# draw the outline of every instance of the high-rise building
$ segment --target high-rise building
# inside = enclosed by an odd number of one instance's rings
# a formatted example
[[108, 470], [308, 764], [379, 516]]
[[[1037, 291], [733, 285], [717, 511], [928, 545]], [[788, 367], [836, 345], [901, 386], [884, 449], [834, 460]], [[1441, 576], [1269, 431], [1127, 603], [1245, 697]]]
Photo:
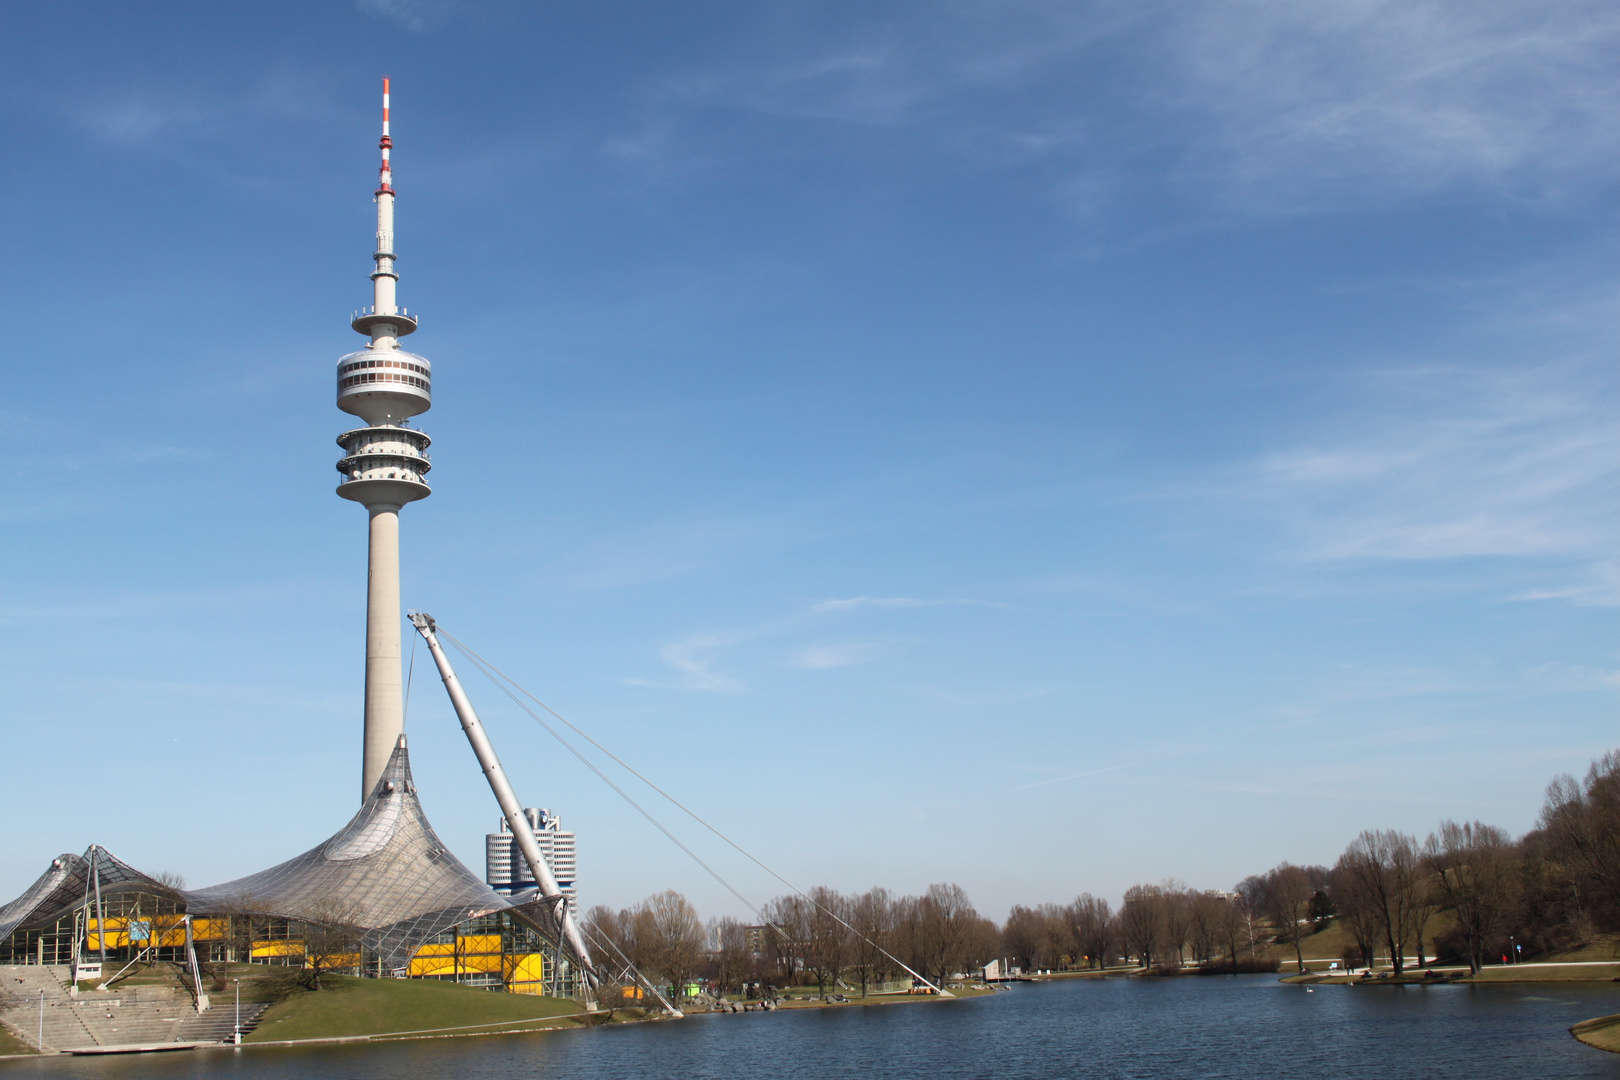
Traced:
[[[577, 882], [576, 833], [561, 830], [559, 818], [546, 809], [525, 808], [523, 812], [537, 840], [546, 864], [551, 870], [563, 895], [567, 898], [570, 913], [578, 917]], [[486, 881], [495, 893], [507, 896], [538, 887], [532, 873], [515, 843], [507, 821], [502, 817], [498, 832], [486, 834]]]
[[431, 408], [431, 365], [424, 357], [399, 349], [399, 339], [417, 330], [417, 319], [396, 305], [397, 269], [393, 247], [395, 193], [391, 180], [388, 86], [385, 79], [379, 186], [374, 193], [377, 210], [373, 304], [351, 315], [351, 328], [371, 339], [363, 349], [344, 356], [337, 363], [337, 407], [362, 419], [368, 426], [343, 432], [336, 440], [345, 453], [336, 466], [342, 478], [336, 494], [364, 505], [370, 514], [364, 712], [362, 801], [372, 794], [403, 732], [399, 558], [399, 513], [404, 505], [432, 494], [424, 478], [430, 468], [428, 435], [409, 427], [409, 419]]

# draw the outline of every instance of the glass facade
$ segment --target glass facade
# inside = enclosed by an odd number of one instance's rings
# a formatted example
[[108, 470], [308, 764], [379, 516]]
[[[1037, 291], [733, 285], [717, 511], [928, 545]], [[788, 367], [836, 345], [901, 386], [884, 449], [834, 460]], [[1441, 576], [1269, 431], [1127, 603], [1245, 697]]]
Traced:
[[381, 780], [350, 823], [323, 844], [274, 867], [225, 884], [192, 891], [171, 889], [94, 846], [82, 856], [61, 855], [28, 891], [0, 909], [0, 964], [70, 964], [80, 957], [124, 964], [138, 956], [156, 960], [186, 961], [187, 921], [198, 961], [225, 960], [305, 966], [312, 950], [323, 968], [376, 977], [432, 978], [523, 993], [573, 996], [577, 966], [549, 909], [528, 896], [511, 899], [497, 895], [448, 851], [430, 826], [416, 797], [406, 748], [397, 747]]

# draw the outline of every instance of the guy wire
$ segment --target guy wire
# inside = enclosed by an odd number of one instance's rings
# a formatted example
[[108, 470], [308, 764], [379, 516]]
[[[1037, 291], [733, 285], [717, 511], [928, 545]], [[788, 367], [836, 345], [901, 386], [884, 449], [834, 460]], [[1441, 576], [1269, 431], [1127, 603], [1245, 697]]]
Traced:
[[507, 688], [508, 683], [597, 749], [783, 885], [938, 993], [944, 991], [778, 873], [609, 750], [544, 702], [534, 696], [439, 625], [438, 634], [448, 640], [502, 691], [670, 839], [785, 940], [792, 939], [782, 928], [771, 922], [749, 901], [607, 777]]

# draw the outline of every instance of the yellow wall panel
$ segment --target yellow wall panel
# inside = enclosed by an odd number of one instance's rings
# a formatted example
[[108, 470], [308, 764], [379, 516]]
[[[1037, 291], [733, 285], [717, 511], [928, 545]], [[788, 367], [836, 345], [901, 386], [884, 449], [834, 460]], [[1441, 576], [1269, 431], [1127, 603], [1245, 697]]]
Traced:
[[[321, 957], [323, 964], [326, 968], [350, 968], [359, 967], [363, 961], [360, 953], [332, 953]], [[305, 968], [311, 966], [306, 958]]]
[[300, 939], [255, 941], [252, 950], [252, 956], [257, 958], [302, 956], [304, 952], [303, 943]]
[[503, 981], [510, 983], [540, 982], [544, 976], [544, 959], [542, 954], [514, 954], [505, 956], [503, 966]]
[[496, 934], [488, 935], [471, 935], [459, 937], [457, 943], [458, 949], [463, 955], [480, 954], [500, 954], [502, 950], [502, 940], [500, 935]]
[[411, 960], [408, 966], [408, 976], [413, 977], [423, 977], [455, 974], [455, 960], [453, 956], [422, 956], [420, 950], [416, 957]]

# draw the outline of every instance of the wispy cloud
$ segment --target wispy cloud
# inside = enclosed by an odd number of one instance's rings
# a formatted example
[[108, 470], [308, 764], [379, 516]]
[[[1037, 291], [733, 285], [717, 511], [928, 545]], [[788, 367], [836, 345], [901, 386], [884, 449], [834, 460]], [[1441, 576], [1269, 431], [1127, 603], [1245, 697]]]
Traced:
[[364, 14], [386, 19], [413, 33], [423, 33], [438, 25], [459, 6], [452, 0], [356, 0], [355, 7]]
[[1205, 134], [1188, 148], [1186, 184], [1222, 184], [1229, 198], [1257, 211], [1284, 202], [1415, 195], [1461, 184], [1536, 193], [1564, 187], [1581, 174], [1613, 175], [1608, 148], [1620, 87], [1612, 77], [1613, 54], [1620, 41], [1620, 16], [1611, 5], [1582, 0], [1545, 3], [1372, 0], [1326, 5], [1281, 5], [1248, 0], [1232, 0], [1189, 8], [1171, 24], [1165, 43], [1181, 74], [1167, 100], [1206, 119]]
[[811, 606], [811, 611], [818, 614], [848, 611], [862, 608], [893, 609], [964, 606], [1007, 607], [1005, 603], [987, 600], [965, 599], [926, 599], [906, 597], [872, 597], [860, 596], [849, 598], [837, 598], [820, 601]]
[[694, 632], [662, 646], [658, 656], [675, 674], [673, 681], [637, 677], [624, 680], [626, 684], [651, 688], [735, 692], [745, 689], [742, 679], [719, 669], [722, 657], [732, 653], [734, 663], [753, 663], [779, 667], [783, 657], [780, 643], [769, 650], [768, 659], [757, 655], [749, 660], [739, 660], [735, 654], [747, 655], [744, 647], [816, 635], [816, 639], [787, 647], [786, 663], [803, 671], [823, 671], [874, 662], [898, 648], [895, 639], [878, 637], [823, 640], [828, 620], [859, 612], [969, 605], [1002, 607], [998, 602], [954, 599], [935, 600], [907, 597], [859, 597], [816, 602], [777, 618], [727, 630]]
[[1140, 762], [1132, 762], [1091, 770], [1051, 779], [1034, 782], [1009, 789], [1012, 792], [1024, 791], [1047, 786], [1139, 767], [1146, 763]]
[[806, 646], [792, 653], [791, 662], [797, 667], [808, 670], [824, 670], [851, 666], [871, 662], [887, 647], [887, 643], [872, 641], [847, 641], [832, 643], [823, 643]]
[[714, 670], [715, 652], [740, 640], [734, 635], [709, 634], [690, 636], [663, 646], [660, 650], [660, 658], [679, 675], [675, 683], [633, 677], [624, 680], [627, 685], [658, 689], [677, 689], [729, 693], [741, 691], [744, 685], [737, 679]]
[[[1038, 168], [1058, 202], [1084, 212], [1155, 189], [1170, 190], [1208, 211], [1262, 214], [1394, 202], [1451, 190], [1488, 190], [1518, 197], [1551, 198], [1613, 177], [1612, 122], [1620, 97], [1611, 69], [1620, 38], [1620, 14], [1599, 0], [1558, 0], [1533, 6], [1512, 0], [1357, 0], [1329, 5], [1277, 4], [1257, 0], [1060, 4], [1031, 0], [985, 8], [959, 4], [907, 9], [773, 42], [751, 42], [748, 57], [669, 81], [650, 93], [656, 141], [633, 136], [620, 141], [645, 168], [690, 153], [700, 117], [717, 109], [899, 132], [971, 166]], [[764, 139], [736, 152], [793, 152], [804, 144]]]
[[1575, 566], [1574, 580], [1516, 591], [1517, 599], [1564, 599], [1588, 604], [1620, 601], [1613, 550], [1617, 538], [1610, 510], [1620, 492], [1620, 431], [1612, 422], [1620, 391], [1602, 365], [1571, 362], [1514, 370], [1436, 365], [1361, 375], [1355, 404], [1315, 436], [1240, 468], [1232, 486], [1217, 485], [1209, 492], [1263, 508], [1285, 526], [1297, 558], [1319, 561], [1375, 560], [1424, 561], [1490, 558], [1530, 559]]

